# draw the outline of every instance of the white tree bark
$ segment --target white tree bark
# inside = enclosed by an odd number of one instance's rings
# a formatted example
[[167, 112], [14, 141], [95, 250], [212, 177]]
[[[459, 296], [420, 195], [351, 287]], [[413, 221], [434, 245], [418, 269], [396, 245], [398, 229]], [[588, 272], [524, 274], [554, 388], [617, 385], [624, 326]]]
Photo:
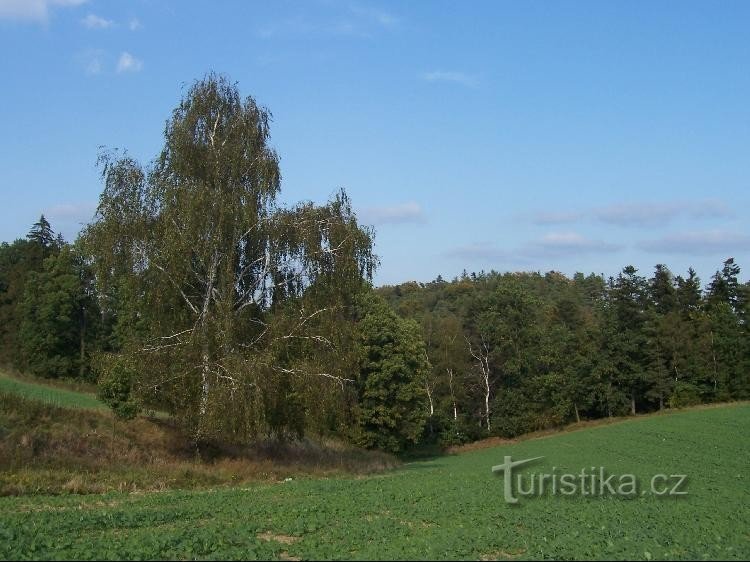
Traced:
[[484, 411], [486, 428], [488, 433], [491, 431], [490, 410], [489, 402], [491, 393], [491, 371], [489, 363], [489, 359], [490, 349], [484, 337], [482, 335], [480, 348], [475, 350], [467, 337], [466, 340], [469, 347], [469, 351], [472, 356], [477, 362], [478, 367], [482, 384], [484, 388], [484, 399], [485, 407]]

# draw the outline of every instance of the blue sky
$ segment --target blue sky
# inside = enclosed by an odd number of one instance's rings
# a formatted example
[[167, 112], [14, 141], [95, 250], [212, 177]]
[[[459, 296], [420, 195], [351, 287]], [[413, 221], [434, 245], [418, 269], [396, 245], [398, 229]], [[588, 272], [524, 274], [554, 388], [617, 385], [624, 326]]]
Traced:
[[95, 165], [99, 145], [123, 148], [146, 163], [161, 147], [164, 122], [190, 83], [210, 70], [224, 73], [273, 112], [272, 141], [281, 157], [283, 201], [325, 201], [339, 186], [347, 189], [362, 220], [376, 227], [376, 249], [382, 264], [376, 278], [377, 284], [455, 276], [466, 270], [531, 270], [614, 274], [630, 263], [649, 276], [655, 263], [666, 263], [677, 274], [693, 265], [705, 282], [729, 255], [750, 271], [750, 228], [747, 222], [750, 181], [750, 2], [533, 2], [385, 2], [336, 0], [300, 2], [224, 2], [61, 0], [0, 0], [0, 123], [0, 185], [5, 203], [0, 209], [0, 241], [22, 236], [43, 211], [69, 240], [92, 215], [102, 186]]

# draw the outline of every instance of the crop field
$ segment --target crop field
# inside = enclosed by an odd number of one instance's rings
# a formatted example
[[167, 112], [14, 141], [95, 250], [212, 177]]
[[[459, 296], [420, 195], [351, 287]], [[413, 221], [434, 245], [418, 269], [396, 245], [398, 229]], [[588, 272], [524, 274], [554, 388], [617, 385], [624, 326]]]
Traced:
[[[382, 475], [360, 478], [309, 479], [203, 491], [73, 496], [29, 496], [0, 498], [0, 558], [81, 559], [312, 558], [441, 558], [520, 559], [534, 558], [657, 559], [750, 559], [750, 487], [748, 482], [750, 419], [750, 405], [741, 404], [649, 417], [410, 464]], [[547, 495], [522, 497], [516, 506], [504, 502], [502, 477], [490, 471], [509, 454], [515, 459], [545, 457], [522, 472], [562, 471], [576, 474], [587, 467], [604, 466], [610, 474], [635, 474], [640, 485], [637, 493], [627, 496]], [[648, 487], [653, 474], [687, 474], [686, 496], [658, 497]]]
[[19, 380], [0, 372], [0, 392], [20, 395], [28, 399], [39, 400], [59, 407], [101, 410], [107, 409], [105, 405], [97, 399], [94, 395], [36, 383]]

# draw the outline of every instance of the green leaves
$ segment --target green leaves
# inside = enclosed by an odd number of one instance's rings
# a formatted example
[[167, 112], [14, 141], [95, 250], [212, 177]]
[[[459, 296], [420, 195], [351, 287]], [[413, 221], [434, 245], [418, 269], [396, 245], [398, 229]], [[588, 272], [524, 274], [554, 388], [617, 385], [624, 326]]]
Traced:
[[356, 382], [358, 398], [356, 410], [357, 429], [355, 439], [364, 446], [398, 453], [419, 440], [428, 415], [427, 400], [424, 384], [430, 368], [419, 326], [412, 321], [400, 319], [381, 298], [372, 293], [364, 293], [358, 305], [360, 321], [357, 327], [357, 342], [359, 357], [359, 371]]
[[[303, 203], [286, 209], [276, 203], [281, 178], [277, 155], [270, 144], [270, 113], [249, 97], [242, 99], [236, 85], [224, 77], [211, 73], [192, 85], [167, 122], [162, 151], [149, 169], [125, 155], [103, 154], [100, 160], [105, 185], [95, 221], [85, 232], [85, 245], [96, 265], [99, 287], [106, 312], [112, 320], [113, 350], [122, 354], [135, 374], [130, 392], [142, 403], [158, 405], [172, 412], [197, 439], [214, 438], [245, 442], [260, 435], [301, 434], [308, 427], [326, 426], [334, 408], [345, 418], [346, 396], [336, 388], [352, 376], [350, 360], [351, 306], [355, 294], [371, 277], [376, 261], [372, 253], [372, 233], [358, 225], [347, 195], [341, 190], [324, 206]], [[329, 403], [321, 409], [322, 397], [327, 395]], [[332, 409], [330, 396], [339, 401]]]
[[44, 261], [44, 269], [40, 272], [30, 272], [25, 288], [23, 299], [19, 305], [21, 349], [25, 367], [35, 375], [54, 378], [67, 377], [85, 377], [88, 371], [87, 345], [93, 341], [96, 331], [97, 305], [90, 292], [90, 278], [88, 270], [75, 248], [66, 245]]
[[133, 388], [137, 374], [128, 363], [126, 358], [109, 355], [104, 355], [98, 359], [98, 396], [100, 400], [110, 407], [116, 416], [121, 419], [132, 419], [137, 415], [141, 408], [133, 392]]

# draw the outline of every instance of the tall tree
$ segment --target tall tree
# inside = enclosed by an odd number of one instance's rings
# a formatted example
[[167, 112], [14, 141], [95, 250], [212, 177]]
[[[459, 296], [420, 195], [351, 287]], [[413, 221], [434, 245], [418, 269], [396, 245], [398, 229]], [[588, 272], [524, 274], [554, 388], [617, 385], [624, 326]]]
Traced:
[[709, 305], [717, 305], [720, 303], [727, 303], [735, 313], [739, 313], [742, 307], [740, 286], [738, 281], [738, 277], [740, 273], [740, 267], [735, 262], [733, 258], [728, 258], [724, 263], [721, 271], [717, 271], [707, 289], [707, 299]]
[[634, 266], [626, 266], [618, 276], [610, 282], [608, 309], [606, 313], [607, 326], [604, 331], [603, 351], [601, 367], [605, 370], [610, 381], [609, 385], [610, 393], [608, 409], [610, 414], [618, 409], [618, 402], [626, 396], [633, 416], [637, 413], [637, 404], [644, 391], [648, 344], [646, 332], [648, 299], [646, 279], [638, 274]]
[[23, 368], [23, 359], [19, 335], [22, 317], [21, 306], [29, 276], [33, 272], [41, 273], [44, 268], [44, 260], [59, 251], [65, 244], [56, 242], [52, 226], [42, 214], [39, 221], [33, 225], [25, 240], [19, 239], [11, 244], [3, 243], [0, 247], [0, 361], [11, 364], [19, 368]]
[[75, 377], [86, 378], [89, 371], [88, 350], [87, 345], [96, 338], [95, 328], [98, 314], [95, 300], [91, 290], [91, 276], [80, 255], [71, 246], [64, 246], [59, 253], [46, 258], [43, 272], [31, 272], [26, 284], [23, 299], [20, 305], [20, 339], [24, 367], [38, 376], [51, 377]]
[[[278, 399], [291, 398], [284, 408], [299, 409], [299, 403], [291, 399], [314, 378], [327, 384], [343, 383], [349, 373], [319, 371], [321, 356], [335, 354], [330, 333], [318, 333], [322, 317], [334, 317], [374, 268], [371, 233], [359, 227], [346, 194], [340, 192], [324, 207], [305, 203], [289, 209], [277, 206], [280, 178], [277, 155], [269, 144], [270, 113], [249, 97], [242, 99], [235, 85], [212, 73], [192, 86], [167, 123], [164, 147], [151, 170], [143, 170], [131, 157], [102, 157], [105, 187], [95, 219], [85, 234], [102, 285], [119, 287], [119, 322], [130, 322], [130, 326], [118, 328], [137, 375], [133, 385], [135, 392], [165, 405], [194, 433], [197, 441], [214, 434], [243, 440], [262, 431], [282, 432], [284, 424], [276, 414]], [[284, 350], [302, 344], [318, 346], [304, 367]], [[330, 321], [327, 329], [346, 329]]]
[[44, 250], [46, 256], [55, 246], [56, 241], [55, 234], [49, 222], [42, 213], [39, 220], [32, 227], [27, 235], [27, 239]]
[[418, 442], [428, 417], [426, 408], [427, 396], [423, 382], [430, 368], [419, 327], [414, 321], [399, 318], [380, 297], [370, 293], [363, 296], [359, 307], [361, 320], [358, 326], [359, 371], [357, 378], [357, 389], [358, 395], [356, 440], [364, 446], [378, 448], [397, 453]]

